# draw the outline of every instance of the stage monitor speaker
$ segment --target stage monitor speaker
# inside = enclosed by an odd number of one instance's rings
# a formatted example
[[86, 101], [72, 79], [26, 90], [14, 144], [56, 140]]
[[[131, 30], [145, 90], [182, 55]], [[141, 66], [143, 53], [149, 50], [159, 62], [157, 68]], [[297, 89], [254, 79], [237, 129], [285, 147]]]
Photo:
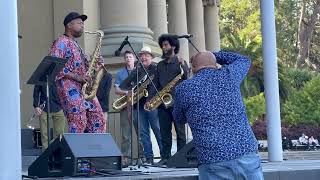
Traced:
[[55, 177], [72, 176], [85, 175], [92, 171], [107, 169], [121, 170], [121, 153], [113, 139], [109, 133], [103, 133], [95, 134], [85, 133], [75, 134], [67, 133], [55, 139], [43, 153], [32, 163], [28, 169], [28, 176], [47, 177]]
[[193, 140], [188, 143], [171, 157], [168, 160], [166, 164], [168, 168], [196, 168], [198, 165], [197, 153], [195, 148], [193, 144]]

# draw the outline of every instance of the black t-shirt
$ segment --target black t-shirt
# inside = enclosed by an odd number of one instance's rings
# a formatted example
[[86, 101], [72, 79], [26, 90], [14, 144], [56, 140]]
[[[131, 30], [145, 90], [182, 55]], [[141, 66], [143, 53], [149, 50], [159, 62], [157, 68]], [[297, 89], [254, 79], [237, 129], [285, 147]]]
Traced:
[[[45, 103], [47, 100], [47, 96], [46, 85], [36, 85], [34, 86], [33, 97], [33, 107], [40, 107], [44, 102], [45, 104], [44, 112], [48, 112], [48, 107], [47, 103]], [[50, 104], [50, 112], [57, 112], [61, 110], [61, 105], [59, 97], [57, 91], [56, 85], [54, 83], [50, 85], [49, 86]]]

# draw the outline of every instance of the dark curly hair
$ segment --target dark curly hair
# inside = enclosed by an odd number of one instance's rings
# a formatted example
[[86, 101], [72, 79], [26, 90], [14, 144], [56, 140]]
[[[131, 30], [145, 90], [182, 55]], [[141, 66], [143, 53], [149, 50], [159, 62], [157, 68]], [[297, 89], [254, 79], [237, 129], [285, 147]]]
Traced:
[[177, 35], [169, 34], [162, 34], [158, 39], [158, 43], [160, 47], [161, 48], [162, 48], [162, 44], [164, 41], [168, 41], [170, 45], [175, 47], [174, 51], [176, 55], [177, 53], [178, 55], [180, 48], [180, 44], [178, 38], [178, 36]]

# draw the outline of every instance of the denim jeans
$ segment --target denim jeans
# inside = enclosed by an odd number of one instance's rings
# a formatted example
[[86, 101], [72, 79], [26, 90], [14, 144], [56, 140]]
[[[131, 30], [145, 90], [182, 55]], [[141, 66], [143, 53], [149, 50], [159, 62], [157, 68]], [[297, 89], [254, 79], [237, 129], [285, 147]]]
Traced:
[[139, 108], [139, 121], [140, 139], [142, 143], [144, 151], [144, 154], [146, 158], [150, 158], [154, 156], [153, 152], [151, 139], [150, 136], [150, 127], [152, 129], [157, 141], [159, 147], [160, 153], [162, 150], [162, 145], [161, 138], [159, 121], [158, 116], [158, 112], [157, 110], [151, 111], [150, 112], [146, 111], [142, 108]]
[[264, 180], [263, 176], [260, 157], [255, 153], [250, 153], [248, 154], [232, 160], [222, 162], [207, 164], [203, 164], [199, 165], [198, 169], [199, 171], [199, 180]]

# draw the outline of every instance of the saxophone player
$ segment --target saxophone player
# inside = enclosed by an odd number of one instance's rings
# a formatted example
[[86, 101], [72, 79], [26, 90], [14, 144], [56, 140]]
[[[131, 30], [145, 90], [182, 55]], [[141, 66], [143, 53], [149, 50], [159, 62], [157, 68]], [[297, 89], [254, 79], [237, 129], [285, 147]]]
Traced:
[[[159, 91], [164, 88], [165, 88], [168, 83], [181, 73], [181, 66], [184, 71], [184, 73], [180, 80], [177, 84], [184, 80], [188, 78], [188, 67], [185, 61], [177, 56], [180, 48], [180, 45], [176, 35], [168, 34], [163, 34], [159, 37], [158, 42], [159, 46], [162, 48], [163, 56], [162, 54], [163, 60], [158, 63], [157, 68], [154, 79], [154, 83]], [[158, 108], [158, 114], [159, 118], [160, 128], [162, 143], [163, 148], [161, 154], [161, 161], [157, 164], [164, 165], [171, 155], [172, 139], [172, 124], [173, 122], [176, 131], [177, 137], [177, 149], [180, 150], [186, 143], [185, 125], [175, 122], [172, 115], [173, 107], [165, 107], [162, 103]], [[147, 109], [149, 101], [156, 93], [154, 89], [151, 88], [147, 103], [145, 105], [145, 109]], [[174, 91], [169, 93], [174, 96]]]
[[[160, 128], [157, 109], [151, 111], [147, 111], [143, 108], [146, 101], [146, 97], [139, 95], [140, 100], [139, 101], [139, 107], [135, 107], [139, 109], [139, 120], [135, 111], [134, 113], [135, 117], [135, 121], [139, 121], [139, 131], [141, 142], [143, 146], [143, 152], [146, 159], [145, 163], [151, 166], [154, 162], [154, 157], [150, 135], [150, 127], [154, 133], [155, 137], [157, 141], [160, 152], [162, 152], [162, 144], [161, 139]], [[154, 88], [150, 82], [150, 79], [144, 79], [148, 77], [142, 67], [137, 66], [138, 70], [136, 68], [129, 76], [119, 87], [126, 86], [133, 86], [137, 84], [137, 70], [138, 72], [138, 80], [141, 84], [140, 89], [141, 90], [145, 87], [141, 87], [146, 83], [146, 88], [148, 91]], [[139, 53], [139, 57], [144, 67], [151, 78], [153, 77], [156, 72], [156, 64], [152, 62], [154, 55], [151, 50], [150, 46], [144, 46]], [[135, 124], [135, 129], [138, 129], [136, 122]]]
[[[103, 133], [105, 129], [104, 115], [101, 107], [96, 97], [91, 100], [86, 100], [81, 92], [83, 85], [87, 82], [92, 82], [91, 77], [87, 74], [89, 66], [89, 62], [83, 50], [75, 39], [81, 37], [84, 31], [84, 22], [88, 17], [85, 15], [81, 15], [76, 12], [70, 12], [65, 18], [63, 23], [65, 28], [65, 33], [57, 38], [53, 43], [50, 54], [51, 56], [68, 59], [68, 60], [64, 67], [58, 74], [56, 78], [56, 84], [58, 93], [62, 107], [67, 118], [68, 126], [68, 131], [71, 133], [83, 133], [86, 128], [89, 133]], [[101, 57], [99, 61], [103, 61]]]

